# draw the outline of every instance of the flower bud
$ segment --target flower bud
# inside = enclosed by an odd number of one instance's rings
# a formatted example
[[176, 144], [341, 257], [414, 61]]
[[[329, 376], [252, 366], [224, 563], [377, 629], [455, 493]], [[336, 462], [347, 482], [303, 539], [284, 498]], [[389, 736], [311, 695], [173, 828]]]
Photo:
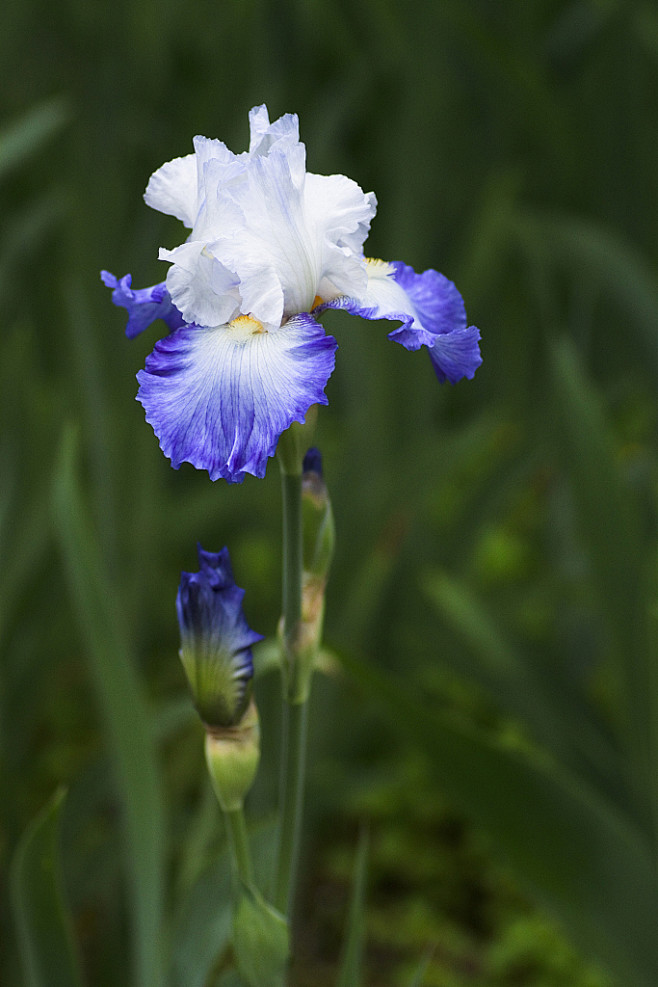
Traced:
[[200, 571], [196, 573], [182, 572], [176, 603], [181, 635], [180, 655], [197, 709], [207, 729], [216, 730], [239, 725], [249, 705], [253, 675], [253, 661], [251, 647], [263, 637], [249, 628], [242, 609], [244, 591], [235, 584], [228, 551], [225, 547], [220, 553], [208, 553], [198, 546]]
[[303, 568], [305, 581], [314, 578], [322, 581], [324, 587], [333, 555], [335, 538], [335, 530], [332, 510], [327, 488], [323, 477], [321, 452], [314, 447], [308, 450], [303, 461], [302, 490]]
[[320, 648], [322, 637], [326, 583], [334, 548], [334, 521], [328, 492], [323, 478], [321, 454], [317, 448], [310, 448], [303, 459], [302, 490], [302, 554], [301, 619], [294, 629], [294, 633], [286, 638], [282, 625], [280, 630], [284, 660], [288, 662], [287, 687], [287, 698], [293, 702], [304, 702], [308, 697], [312, 674]]

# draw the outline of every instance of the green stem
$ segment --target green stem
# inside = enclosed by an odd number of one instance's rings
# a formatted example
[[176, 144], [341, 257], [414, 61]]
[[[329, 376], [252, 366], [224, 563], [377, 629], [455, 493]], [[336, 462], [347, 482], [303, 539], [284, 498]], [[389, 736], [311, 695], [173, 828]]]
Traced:
[[247, 884], [253, 884], [253, 871], [246, 826], [243, 809], [238, 809], [224, 812], [228, 840], [234, 866], [240, 878]]
[[306, 751], [307, 719], [308, 702], [290, 703], [284, 700], [284, 721], [283, 732], [284, 742], [281, 800], [281, 812], [274, 903], [279, 910], [289, 918], [292, 911], [301, 829]]
[[276, 867], [274, 904], [288, 917], [292, 909], [302, 818], [307, 724], [307, 702], [300, 700], [299, 683], [300, 663], [296, 658], [297, 644], [301, 619], [302, 595], [302, 519], [301, 504], [302, 482], [301, 474], [282, 471], [283, 497], [283, 680], [284, 690], [280, 810], [281, 814]]
[[285, 676], [288, 698], [292, 695], [291, 689], [294, 685], [295, 643], [301, 619], [303, 550], [302, 541], [302, 478], [301, 474], [290, 474], [282, 472], [283, 511], [283, 625]]

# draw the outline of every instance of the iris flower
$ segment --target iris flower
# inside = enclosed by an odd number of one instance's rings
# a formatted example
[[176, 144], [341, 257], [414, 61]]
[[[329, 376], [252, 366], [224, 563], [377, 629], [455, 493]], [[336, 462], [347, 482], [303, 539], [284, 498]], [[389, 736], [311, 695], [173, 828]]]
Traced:
[[280, 436], [294, 421], [303, 422], [310, 405], [327, 403], [325, 387], [334, 368], [337, 344], [317, 320], [326, 309], [342, 309], [368, 320], [385, 319], [402, 323], [388, 335], [410, 351], [426, 347], [438, 380], [454, 382], [472, 376], [481, 362], [478, 330], [467, 323], [463, 299], [452, 282], [433, 269], [419, 274], [405, 264], [366, 259], [362, 248], [376, 209], [376, 198], [343, 175], [322, 176], [308, 172], [296, 115], [287, 114], [270, 124], [265, 105], [250, 112], [250, 148], [235, 155], [221, 141], [195, 137], [193, 153], [166, 163], [152, 175], [144, 195], [147, 205], [178, 218], [191, 231], [184, 243], [172, 249], [161, 248], [159, 257], [170, 264], [165, 283], [134, 291], [129, 274], [120, 279], [102, 271], [103, 282], [113, 290], [113, 301], [128, 310], [127, 336], [135, 336], [160, 317], [171, 331], [156, 346], [138, 375], [140, 401], [165, 453], [176, 469], [185, 461], [209, 472], [210, 478], [241, 482], [247, 472], [261, 478]]

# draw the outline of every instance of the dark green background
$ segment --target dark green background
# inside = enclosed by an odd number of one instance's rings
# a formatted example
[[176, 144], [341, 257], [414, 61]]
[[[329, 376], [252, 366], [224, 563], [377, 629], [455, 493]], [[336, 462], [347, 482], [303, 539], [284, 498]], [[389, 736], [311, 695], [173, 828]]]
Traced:
[[[543, 818], [532, 788], [469, 748], [450, 762], [450, 724], [472, 723], [515, 751], [544, 749], [575, 791], [595, 791], [630, 826], [653, 861], [656, 836], [648, 792], [653, 764], [652, 638], [644, 623], [655, 596], [656, 384], [658, 365], [658, 16], [651, 2], [566, 2], [254, 0], [6, 3], [0, 40], [0, 216], [1, 374], [0, 516], [3, 816], [0, 863], [6, 870], [21, 831], [61, 783], [70, 788], [64, 823], [64, 863], [77, 931], [93, 986], [129, 982], [131, 931], [120, 823], [123, 794], [108, 781], [117, 748], [102, 690], [117, 634], [128, 645], [126, 662], [159, 725], [156, 759], [165, 781], [167, 914], [216, 850], [219, 820], [198, 823], [206, 792], [197, 726], [188, 715], [173, 606], [180, 570], [194, 568], [196, 541], [213, 551], [228, 544], [252, 627], [272, 635], [280, 608], [279, 484], [274, 461], [265, 480], [230, 487], [190, 468], [172, 471], [134, 399], [137, 372], [158, 336], [158, 326], [131, 343], [97, 273], [104, 267], [142, 287], [165, 277], [156, 249], [182, 241], [180, 224], [147, 208], [140, 197], [151, 173], [165, 161], [188, 152], [197, 132], [245, 149], [249, 108], [266, 101], [271, 117], [298, 112], [310, 171], [347, 174], [379, 199], [367, 253], [441, 271], [455, 281], [482, 336], [483, 364], [472, 382], [438, 386], [427, 358], [386, 341], [387, 326], [329, 312], [324, 321], [341, 346], [317, 433], [335, 509], [338, 542], [327, 607], [326, 641], [344, 663], [319, 680], [312, 722], [311, 802], [299, 983], [333, 983], [350, 861], [361, 821], [370, 821], [373, 852], [366, 984], [411, 984], [415, 966], [434, 949], [425, 985], [601, 984], [488, 861], [502, 862], [565, 924], [581, 950], [628, 977], [614, 905], [602, 916], [573, 896], [580, 885], [604, 888], [596, 900], [615, 900], [614, 866], [594, 878], [589, 870], [608, 850], [568, 860], [548, 822], [542, 839], [527, 830]], [[264, 724], [264, 763], [250, 809], [266, 821], [277, 789], [276, 680], [265, 674], [258, 688]], [[649, 932], [635, 950], [649, 986], [658, 962]], [[15, 948], [2, 936], [7, 984], [20, 983]], [[462, 811], [491, 834], [486, 853], [470, 830], [463, 832]]]

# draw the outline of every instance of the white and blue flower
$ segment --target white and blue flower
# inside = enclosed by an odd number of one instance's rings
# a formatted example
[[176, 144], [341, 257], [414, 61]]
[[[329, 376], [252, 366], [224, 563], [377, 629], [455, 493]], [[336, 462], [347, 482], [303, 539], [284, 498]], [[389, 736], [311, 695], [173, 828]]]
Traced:
[[455, 286], [433, 269], [418, 275], [404, 264], [365, 260], [363, 248], [376, 207], [375, 196], [342, 175], [322, 176], [306, 172], [305, 147], [299, 140], [297, 116], [287, 115], [270, 124], [265, 106], [250, 111], [250, 151], [235, 155], [219, 141], [196, 137], [193, 153], [165, 164], [150, 178], [144, 198], [150, 206], [180, 219], [191, 231], [185, 243], [159, 255], [171, 265], [164, 283], [139, 291], [132, 290], [129, 274], [120, 280], [103, 271], [103, 281], [113, 289], [113, 302], [128, 309], [127, 335], [134, 336], [161, 317], [171, 333], [158, 342], [139, 375], [139, 399], [164, 451], [176, 469], [184, 462], [236, 483], [248, 473], [261, 477], [282, 433], [295, 421], [303, 422], [310, 405], [328, 403], [324, 390], [335, 364], [336, 340], [326, 334], [316, 318], [328, 308], [341, 308], [367, 319], [389, 319], [403, 323], [388, 335], [412, 351], [426, 345], [439, 381], [471, 378], [481, 362], [478, 330], [467, 325], [464, 304]]

